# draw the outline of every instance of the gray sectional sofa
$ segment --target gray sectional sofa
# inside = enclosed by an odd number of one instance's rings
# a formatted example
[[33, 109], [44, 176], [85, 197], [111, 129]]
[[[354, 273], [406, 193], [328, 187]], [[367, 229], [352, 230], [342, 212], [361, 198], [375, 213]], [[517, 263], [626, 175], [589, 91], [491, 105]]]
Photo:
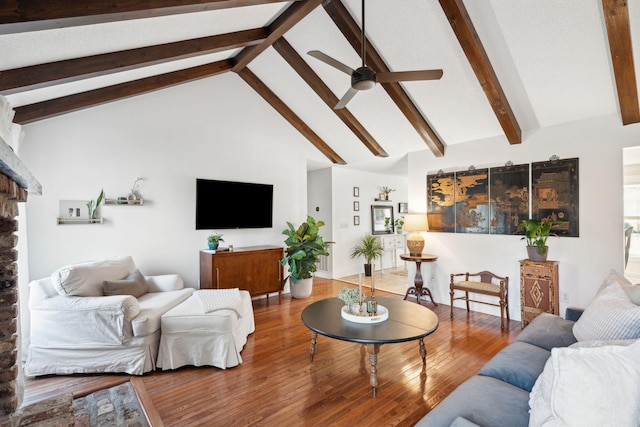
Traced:
[[572, 329], [575, 322], [583, 311], [575, 309], [567, 309], [566, 319], [546, 313], [535, 318], [520, 334], [514, 342], [495, 355], [476, 375], [462, 384], [416, 424], [417, 426], [440, 427], [450, 426], [459, 427], [469, 426], [496, 427], [527, 427], [529, 423], [529, 395], [536, 380], [541, 373], [554, 347], [566, 347], [576, 342]]

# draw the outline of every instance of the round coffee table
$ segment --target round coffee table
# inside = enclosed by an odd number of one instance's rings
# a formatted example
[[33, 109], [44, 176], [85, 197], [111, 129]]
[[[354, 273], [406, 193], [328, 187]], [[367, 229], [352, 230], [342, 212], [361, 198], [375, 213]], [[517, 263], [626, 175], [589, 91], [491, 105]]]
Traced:
[[419, 350], [424, 364], [426, 364], [426, 351], [423, 339], [437, 329], [439, 322], [437, 315], [426, 307], [396, 298], [384, 297], [377, 297], [375, 301], [389, 310], [389, 319], [379, 323], [357, 323], [342, 319], [341, 310], [345, 303], [336, 297], [315, 302], [306, 307], [302, 313], [302, 321], [312, 332], [310, 356], [312, 362], [315, 354], [318, 334], [344, 341], [364, 344], [369, 354], [370, 364], [370, 382], [373, 397], [376, 397], [377, 377], [377, 357], [381, 345], [419, 340]]

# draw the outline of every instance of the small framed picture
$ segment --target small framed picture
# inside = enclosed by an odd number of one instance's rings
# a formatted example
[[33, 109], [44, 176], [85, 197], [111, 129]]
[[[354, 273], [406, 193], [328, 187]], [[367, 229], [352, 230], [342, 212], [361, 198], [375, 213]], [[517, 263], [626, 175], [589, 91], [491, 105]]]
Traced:
[[353, 210], [355, 211], [359, 211], [359, 201], [354, 201], [353, 204]]
[[359, 187], [353, 187], [353, 196], [355, 197], [359, 197]]
[[400, 202], [398, 208], [398, 212], [402, 214], [407, 214], [408, 212], [408, 203], [404, 203]]
[[360, 218], [357, 214], [355, 217], [354, 215], [354, 224], [355, 226], [359, 226], [360, 224]]

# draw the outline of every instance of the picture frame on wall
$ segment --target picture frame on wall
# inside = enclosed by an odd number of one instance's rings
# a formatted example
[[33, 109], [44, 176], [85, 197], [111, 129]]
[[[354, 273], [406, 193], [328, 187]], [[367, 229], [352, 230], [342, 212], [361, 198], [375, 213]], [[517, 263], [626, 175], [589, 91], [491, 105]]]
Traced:
[[360, 224], [360, 219], [359, 215], [357, 215], [353, 217], [354, 219], [354, 224], [355, 226], [359, 226]]
[[359, 187], [353, 187], [353, 197], [359, 197]]
[[359, 201], [354, 201], [353, 204], [353, 210], [355, 211], [359, 211]]
[[401, 214], [408, 214], [408, 203], [406, 203], [400, 202], [398, 206], [398, 212]]

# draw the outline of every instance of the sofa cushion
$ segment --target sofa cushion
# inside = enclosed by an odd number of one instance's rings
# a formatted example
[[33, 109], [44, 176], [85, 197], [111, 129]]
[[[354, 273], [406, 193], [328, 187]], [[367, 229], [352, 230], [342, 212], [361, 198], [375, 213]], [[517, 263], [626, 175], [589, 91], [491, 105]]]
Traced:
[[575, 323], [561, 318], [561, 317], [547, 313], [542, 313], [532, 320], [524, 329], [517, 338], [516, 341], [520, 341], [529, 343], [545, 349], [550, 350], [555, 347], [567, 347], [577, 341], [573, 334], [572, 329]]
[[154, 333], [159, 330], [162, 315], [188, 298], [194, 292], [194, 288], [186, 288], [175, 291], [148, 293], [139, 298], [140, 312], [132, 321], [133, 334], [137, 337], [146, 336]]
[[105, 280], [103, 284], [103, 292], [105, 296], [116, 295], [130, 295], [137, 298], [147, 293], [148, 291], [148, 286], [146, 280], [137, 268], [136, 270], [128, 275], [125, 279], [119, 280]]
[[529, 423], [529, 392], [494, 378], [485, 376], [474, 376], [462, 384], [418, 422], [415, 426], [432, 427], [450, 426], [456, 418], [461, 417], [471, 422], [484, 427], [527, 427]]
[[103, 296], [103, 282], [106, 280], [119, 280], [125, 278], [136, 269], [133, 259], [129, 256], [120, 256], [105, 259], [97, 260], [66, 266], [59, 269], [54, 272], [51, 277], [54, 287], [59, 294], [63, 296]]
[[540, 426], [547, 425], [588, 426], [640, 426], [640, 341], [628, 346], [614, 346], [571, 348], [557, 348], [552, 350], [552, 354], [531, 393], [531, 425]]
[[579, 341], [594, 340], [619, 340], [640, 338], [640, 307], [632, 302], [619, 283], [613, 283], [598, 293], [594, 299], [586, 308], [584, 312], [573, 327], [573, 333]]
[[636, 284], [636, 285], [633, 284], [620, 273], [616, 269], [611, 269], [608, 276], [604, 279], [597, 293], [599, 293], [611, 285], [615, 283], [620, 284], [622, 288], [633, 303], [640, 306], [640, 285]]
[[528, 343], [516, 341], [499, 352], [486, 364], [482, 367], [478, 373], [480, 375], [489, 376], [503, 381], [530, 392], [536, 380], [544, 368], [546, 362], [550, 355], [550, 351]]

